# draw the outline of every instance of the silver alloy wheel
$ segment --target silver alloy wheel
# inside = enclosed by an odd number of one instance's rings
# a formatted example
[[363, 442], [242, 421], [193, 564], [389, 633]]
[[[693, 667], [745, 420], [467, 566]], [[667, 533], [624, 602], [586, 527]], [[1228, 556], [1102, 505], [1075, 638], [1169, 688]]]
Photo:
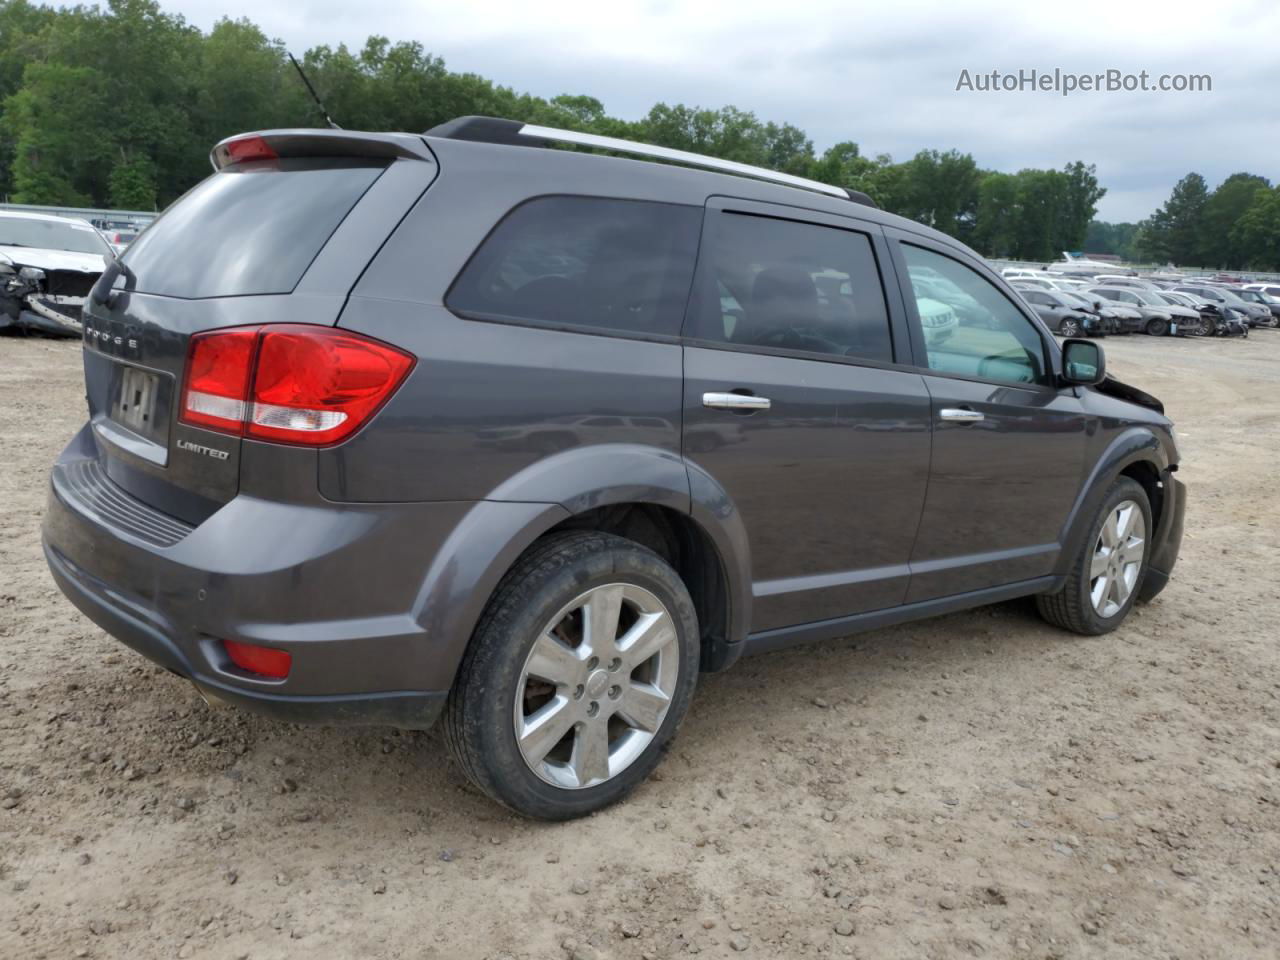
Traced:
[[611, 583], [589, 589], [558, 612], [540, 632], [522, 668], [514, 703], [514, 726], [517, 745], [526, 764], [541, 779], [559, 788], [577, 789], [598, 785], [619, 774], [640, 756], [661, 727], [674, 696], [679, 675], [679, 648], [675, 622], [657, 596], [635, 584]]
[[1131, 500], [1124, 500], [1111, 511], [1102, 527], [1091, 562], [1090, 575], [1090, 593], [1093, 606], [1099, 617], [1108, 618], [1116, 615], [1124, 606], [1135, 587], [1145, 553], [1145, 518], [1139, 505]]

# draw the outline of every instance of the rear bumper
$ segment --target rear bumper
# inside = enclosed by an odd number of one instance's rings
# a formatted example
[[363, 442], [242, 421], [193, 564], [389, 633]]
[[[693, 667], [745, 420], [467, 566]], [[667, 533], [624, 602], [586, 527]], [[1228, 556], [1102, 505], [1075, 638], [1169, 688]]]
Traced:
[[1178, 557], [1183, 536], [1186, 496], [1186, 487], [1169, 471], [1165, 471], [1162, 476], [1164, 500], [1160, 523], [1153, 541], [1151, 557], [1139, 594], [1139, 599], [1144, 602], [1150, 601], [1167, 586]]
[[351, 694], [303, 695], [249, 688], [215, 675], [199, 657], [193, 658], [179, 638], [164, 632], [155, 615], [75, 565], [45, 540], [45, 557], [55, 582], [71, 602], [99, 627], [132, 649], [174, 673], [192, 681], [206, 696], [286, 722], [338, 725], [385, 725], [411, 729], [427, 729], [434, 723], [443, 708], [448, 691], [395, 691]]
[[[470, 632], [431, 629], [423, 615], [424, 575], [458, 524], [476, 505], [467, 503], [381, 504], [279, 503], [239, 495], [198, 526], [181, 525], [98, 477], [85, 481], [85, 464], [91, 462], [92, 438], [82, 431], [55, 464], [43, 528], [45, 557], [58, 587], [83, 613], [117, 639], [220, 699], [290, 721], [341, 724], [384, 724], [420, 729], [431, 726], [441, 709]], [[224, 639], [285, 649], [293, 658], [289, 676], [279, 681], [236, 668], [225, 652]]]

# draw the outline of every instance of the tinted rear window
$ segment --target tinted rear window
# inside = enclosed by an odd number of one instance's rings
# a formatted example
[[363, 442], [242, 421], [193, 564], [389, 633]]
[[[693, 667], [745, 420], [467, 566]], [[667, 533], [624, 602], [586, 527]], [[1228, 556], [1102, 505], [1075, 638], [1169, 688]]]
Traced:
[[322, 246], [386, 166], [379, 164], [284, 160], [243, 165], [216, 173], [185, 194], [131, 245], [122, 259], [135, 273], [137, 291], [184, 298], [199, 298], [291, 292]]
[[701, 220], [701, 208], [654, 202], [571, 196], [549, 196], [531, 200], [510, 212], [478, 249], [445, 298], [450, 310], [482, 319], [531, 322], [644, 335], [677, 336], [691, 282]]

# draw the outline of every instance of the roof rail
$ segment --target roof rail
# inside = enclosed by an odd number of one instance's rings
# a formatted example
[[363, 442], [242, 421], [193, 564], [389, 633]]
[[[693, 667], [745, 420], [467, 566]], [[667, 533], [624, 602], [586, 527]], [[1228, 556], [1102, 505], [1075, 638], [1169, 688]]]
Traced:
[[772, 182], [817, 192], [875, 207], [874, 201], [864, 193], [760, 167], [675, 149], [632, 141], [496, 118], [474, 116], [458, 118], [426, 131], [427, 136], [512, 145], [547, 146], [553, 143], [566, 143], [663, 160]]

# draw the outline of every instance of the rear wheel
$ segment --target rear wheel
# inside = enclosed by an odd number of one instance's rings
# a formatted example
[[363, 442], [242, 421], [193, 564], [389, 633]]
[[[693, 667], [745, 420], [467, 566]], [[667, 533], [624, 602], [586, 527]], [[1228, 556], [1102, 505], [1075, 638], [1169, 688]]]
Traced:
[[530, 550], [504, 578], [486, 609], [461, 666], [444, 717], [445, 743], [469, 779], [490, 797], [529, 817], [558, 821], [584, 815], [619, 800], [643, 781], [656, 765], [684, 715], [696, 681], [699, 659], [697, 619], [687, 589], [671, 566], [647, 548], [613, 535], [584, 532], [553, 536]]
[[1168, 331], [1168, 322], [1162, 319], [1154, 318], [1147, 322], [1145, 330], [1146, 334], [1153, 336], [1164, 336]]
[[1130, 478], [1121, 477], [1110, 488], [1090, 527], [1090, 532], [1073, 561], [1063, 588], [1056, 593], [1039, 595], [1036, 599], [1039, 612], [1050, 623], [1083, 635], [1098, 635], [1112, 631], [1123, 622], [1136, 599], [1146, 571], [1149, 538], [1154, 529], [1149, 501], [1142, 486]]

